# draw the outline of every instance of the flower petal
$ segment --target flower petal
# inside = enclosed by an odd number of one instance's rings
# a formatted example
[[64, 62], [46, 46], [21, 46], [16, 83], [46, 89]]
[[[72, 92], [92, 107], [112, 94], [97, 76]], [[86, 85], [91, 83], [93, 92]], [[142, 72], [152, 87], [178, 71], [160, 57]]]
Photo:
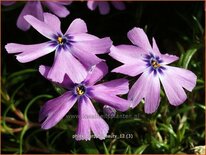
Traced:
[[158, 47], [154, 38], [152, 38], [152, 41], [153, 45], [152, 43], [153, 52], [157, 55], [161, 55], [161, 54]]
[[97, 2], [99, 4], [97, 4], [99, 8], [100, 14], [105, 15], [109, 13], [110, 9], [109, 3], [106, 1], [101, 1]]
[[94, 54], [101, 54], [108, 53], [111, 46], [112, 46], [112, 42], [110, 38], [109, 37], [101, 38], [101, 39], [91, 35], [87, 34], [76, 34], [72, 36], [72, 41], [75, 43], [72, 43], [72, 46], [76, 47], [82, 50], [93, 53]]
[[100, 63], [92, 67], [92, 68], [88, 73], [88, 74], [85, 80], [85, 84], [89, 85], [93, 85], [97, 82], [101, 80], [108, 72], [108, 67], [105, 62], [100, 62]]
[[86, 33], [87, 31], [87, 25], [86, 24], [82, 19], [78, 18], [74, 20], [73, 21], [68, 28], [65, 34], [71, 34]]
[[112, 4], [116, 9], [121, 10], [125, 10], [126, 6], [125, 6], [124, 2], [118, 1], [111, 1]]
[[97, 64], [103, 60], [99, 58], [96, 55], [85, 50], [77, 45], [78, 46], [72, 46], [71, 49], [72, 53], [87, 69], [91, 69], [92, 66]]
[[112, 72], [119, 73], [120, 73], [131, 76], [133, 77], [138, 75], [142, 73], [146, 68], [145, 62], [141, 61], [143, 62], [140, 61], [140, 63], [132, 64], [126, 64], [116, 68], [112, 70]]
[[71, 92], [66, 92], [61, 96], [57, 98], [51, 100], [45, 103], [45, 105], [41, 108], [39, 116], [39, 121], [43, 121], [42, 125], [40, 126], [44, 129], [48, 129], [56, 125], [66, 114], [73, 106], [77, 100], [77, 98], [73, 96]]
[[132, 64], [136, 63], [138, 59], [143, 56], [146, 52], [142, 50], [142, 49], [132, 45], [121, 45], [117, 46], [112, 46], [110, 49], [111, 52], [109, 54], [110, 56], [119, 61], [123, 63]]
[[92, 11], [96, 9], [97, 5], [97, 3], [96, 2], [92, 0], [88, 0], [87, 2], [87, 6], [91, 11], [92, 9]]
[[[154, 113], [157, 109], [159, 105], [160, 101], [160, 84], [159, 77], [156, 75], [155, 77], [154, 74], [150, 74], [145, 82], [146, 83], [145, 92], [148, 91], [144, 96], [145, 96], [145, 103], [144, 107], [145, 113], [149, 114]], [[143, 90], [138, 90], [141, 91]]]
[[53, 39], [53, 36], [56, 35], [57, 35], [55, 31], [53, 31], [53, 29], [49, 27], [47, 23], [46, 25], [46, 23], [39, 20], [33, 16], [29, 15], [26, 15], [25, 17], [24, 15], [24, 19], [40, 33], [46, 37], [50, 39]]
[[57, 34], [62, 34], [61, 29], [61, 23], [59, 19], [59, 18], [52, 14], [48, 13], [44, 13], [44, 22], [49, 25], [52, 30]]
[[184, 90], [179, 82], [179, 80], [177, 80], [173, 74], [172, 74], [170, 69], [168, 68], [167, 67], [165, 71], [164, 69], [164, 75], [163, 73], [160, 77], [159, 75], [161, 81], [166, 94], [170, 104], [175, 105], [173, 106], [177, 106], [183, 103], [187, 98], [187, 96]]
[[[65, 89], [71, 90], [72, 87], [73, 89], [74, 85], [74, 84], [71, 80], [66, 74], [64, 77], [64, 79], [62, 83], [56, 83], [56, 84], [61, 86], [62, 87], [67, 88]], [[51, 68], [52, 67], [41, 65], [40, 64], [39, 70], [40, 74], [46, 78], [47, 79], [49, 78], [47, 77], [49, 72]]]
[[17, 60], [20, 62], [24, 63], [32, 61], [38, 58], [50, 53], [55, 50], [55, 47], [49, 46], [51, 45], [47, 42], [44, 43], [31, 45], [24, 45], [20, 44], [12, 43], [7, 44], [5, 47], [8, 53], [20, 53], [20, 52], [22, 53], [17, 55]]
[[149, 76], [149, 74], [148, 70], [144, 72], [143, 73], [134, 84], [130, 90], [128, 95], [128, 99], [132, 101], [131, 108], [133, 108], [137, 106], [143, 98], [145, 95], [145, 91], [149, 91], [147, 90], [145, 90], [145, 88], [148, 76]]
[[14, 4], [15, 3], [17, 2], [11, 1], [1, 1], [0, 4], [4, 6], [9, 6]]
[[30, 24], [23, 18], [25, 15], [31, 15], [37, 18], [42, 21], [43, 21], [43, 10], [40, 2], [39, 1], [35, 2], [28, 1], [27, 3], [26, 1], [26, 3], [17, 20], [17, 27], [24, 31], [26, 31], [30, 28]]
[[87, 74], [87, 72], [83, 65], [68, 51], [60, 50], [62, 51], [56, 51], [59, 53], [57, 53], [52, 67], [48, 74], [48, 78], [55, 82], [62, 83], [64, 77], [66, 73], [74, 83], [80, 83], [86, 78]]
[[121, 98], [117, 96], [116, 96], [112, 93], [108, 94], [110, 93], [100, 90], [92, 89], [88, 92], [89, 96], [90, 96], [94, 99], [99, 102], [110, 106], [114, 108], [119, 111], [124, 111], [128, 110], [130, 105], [131, 105], [131, 102], [127, 100]]
[[70, 13], [65, 6], [60, 3], [56, 2], [53, 2], [43, 1], [43, 4], [47, 6], [49, 10], [55, 14], [60, 17], [65, 17], [70, 14]]
[[106, 93], [116, 95], [124, 94], [128, 93], [129, 89], [129, 85], [128, 80], [124, 79], [118, 79], [114, 80], [107, 82], [96, 85], [92, 87], [94, 90], [95, 91], [104, 91]]
[[129, 31], [127, 35], [129, 39], [133, 44], [138, 46], [143, 49], [144, 49], [149, 52], [152, 51], [152, 48], [150, 44], [147, 36], [143, 30], [143, 29], [135, 27], [134, 29], [133, 27], [133, 29]]
[[170, 70], [170, 72], [172, 75], [173, 76], [177, 78], [173, 78], [176, 80], [174, 81], [179, 81], [179, 84], [183, 87], [189, 91], [192, 91], [196, 84], [197, 76], [192, 72], [188, 70], [181, 68], [169, 66], [167, 66], [168, 70]]
[[169, 64], [179, 59], [180, 58], [174, 55], [164, 54], [162, 54], [161, 57], [162, 61], [163, 60], [162, 64]]
[[[79, 102], [79, 120], [77, 132], [77, 136], [76, 140], [90, 140], [90, 136], [89, 125], [96, 138], [99, 138], [100, 140], [105, 139], [109, 130], [109, 126], [107, 124], [99, 115], [96, 111], [94, 107], [89, 98], [85, 97], [82, 97]], [[86, 124], [87, 123], [89, 124]]]

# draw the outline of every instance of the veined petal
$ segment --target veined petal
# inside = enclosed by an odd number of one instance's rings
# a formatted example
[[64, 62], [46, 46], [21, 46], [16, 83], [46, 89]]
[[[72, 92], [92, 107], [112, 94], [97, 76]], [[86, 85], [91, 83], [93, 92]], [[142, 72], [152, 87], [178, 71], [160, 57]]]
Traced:
[[108, 67], [105, 62], [100, 62], [100, 63], [92, 67], [90, 71], [89, 71], [87, 76], [85, 80], [85, 83], [88, 85], [93, 85], [97, 82], [101, 80], [108, 72]]
[[30, 27], [30, 25], [24, 18], [25, 15], [31, 15], [37, 18], [42, 21], [43, 21], [43, 10], [40, 2], [38, 1], [35, 2], [30, 1], [26, 2], [26, 3], [17, 20], [17, 27], [24, 31], [27, 31]]
[[96, 85], [92, 87], [96, 93], [96, 91], [104, 91], [106, 93], [115, 95], [126, 94], [129, 90], [129, 85], [128, 80], [124, 79], [118, 79], [114, 80], [107, 82]]
[[77, 100], [78, 99], [74, 97], [71, 92], [66, 92], [66, 93], [59, 97], [51, 100], [45, 103], [45, 105], [41, 108], [39, 116], [39, 121], [43, 121], [42, 125], [40, 126], [44, 129], [48, 129], [56, 125], [67, 113], [73, 106]]
[[125, 6], [124, 2], [118, 1], [111, 1], [112, 4], [116, 9], [121, 10], [125, 10], [126, 7]]
[[112, 46], [110, 49], [111, 52], [109, 54], [110, 56], [119, 61], [123, 63], [129, 64], [133, 64], [138, 62], [136, 61], [145, 54], [146, 54], [146, 52], [142, 50], [142, 49], [132, 45], [121, 45], [117, 46]]
[[5, 47], [8, 53], [22, 53], [17, 55], [17, 60], [23, 63], [29, 62], [34, 60], [47, 54], [50, 53], [55, 50], [56, 47], [53, 47], [47, 42], [44, 43], [31, 45], [24, 45], [20, 44], [12, 43], [7, 44]]
[[152, 48], [149, 42], [148, 38], [143, 29], [135, 27], [134, 29], [133, 27], [133, 29], [129, 31], [127, 35], [129, 39], [133, 44], [138, 46], [143, 49], [146, 49], [144, 50], [149, 52], [152, 51]]
[[99, 4], [97, 4], [99, 8], [100, 14], [105, 15], [109, 13], [110, 9], [109, 3], [106, 1], [101, 1], [99, 2], [95, 2]]
[[56, 55], [53, 65], [50, 70], [48, 74], [48, 78], [55, 82], [62, 83], [64, 77], [66, 73], [74, 83], [80, 83], [86, 78], [87, 74], [87, 72], [83, 65], [68, 51], [60, 50], [62, 51], [56, 51], [58, 52]]
[[99, 58], [94, 54], [86, 51], [82, 48], [78, 46], [78, 43], [76, 46], [72, 46], [71, 49], [72, 53], [87, 69], [91, 69], [92, 66], [97, 64], [103, 60]]
[[127, 100], [121, 98], [117, 96], [115, 96], [112, 92], [111, 94], [107, 92], [101, 90], [91, 89], [88, 93], [93, 99], [99, 102], [110, 106], [114, 108], [119, 111], [124, 111], [128, 110], [130, 105], [131, 105], [131, 102]]
[[[146, 87], [144, 88], [146, 93], [145, 93], [144, 97], [145, 99], [145, 103], [144, 107], [145, 113], [151, 114], [152, 113], [156, 111], [159, 106], [160, 100], [160, 84], [159, 77], [156, 75], [155, 77], [154, 74], [150, 74], [145, 82], [146, 83]], [[138, 90], [141, 91], [143, 90]]]
[[171, 75], [175, 77], [175, 79], [174, 77], [175, 81], [179, 81], [179, 85], [180, 85], [189, 91], [192, 91], [196, 84], [197, 76], [192, 72], [188, 70], [181, 68], [169, 66], [167, 66], [167, 69], [170, 71]]
[[[62, 87], [63, 87], [69, 90], [74, 87], [74, 84], [71, 80], [66, 74], [64, 77], [64, 79], [62, 83], [56, 83], [59, 85]], [[46, 78], [47, 79], [49, 78], [47, 77], [49, 72], [51, 68], [52, 67], [41, 65], [40, 64], [39, 70], [40, 74]]]
[[116, 68], [112, 70], [112, 72], [125, 74], [126, 75], [132, 76], [132, 77], [136, 76], [140, 74], [146, 69], [146, 65], [145, 62], [141, 61], [140, 63], [130, 64], [126, 64]]
[[88, 52], [95, 54], [101, 54], [108, 53], [111, 46], [112, 46], [112, 42], [110, 38], [109, 37], [101, 38], [101, 39], [88, 34], [77, 34], [72, 36], [72, 41], [74, 41], [74, 43], [72, 43], [72, 46]]
[[25, 15], [27, 16], [24, 16], [24, 19], [40, 33], [46, 37], [50, 39], [53, 39], [53, 35], [54, 36], [56, 32], [54, 32], [52, 28], [46, 24], [46, 23], [39, 20], [33, 16], [29, 15]]
[[78, 18], [74, 20], [70, 25], [67, 30], [65, 34], [73, 34], [86, 33], [87, 31], [87, 25], [86, 24], [82, 19]]
[[67, 11], [67, 8], [63, 5], [62, 4], [57, 2], [53, 2], [43, 1], [42, 3], [48, 7], [50, 11], [57, 15], [57, 16], [62, 17], [66, 17], [70, 13], [68, 9]]
[[89, 98], [85, 97], [82, 97], [79, 102], [79, 119], [77, 132], [77, 136], [76, 140], [90, 140], [90, 130], [88, 129], [91, 129], [95, 136], [95, 137], [101, 139], [99, 140], [105, 139], [109, 130], [109, 128], [107, 124], [99, 115], [96, 111], [94, 107]]
[[164, 54], [163, 54], [160, 56], [163, 61], [162, 64], [169, 64], [179, 59], [180, 58], [174, 55]]
[[143, 73], [134, 84], [130, 90], [128, 95], [128, 99], [132, 101], [131, 108], [133, 108], [137, 106], [143, 98], [145, 95], [145, 91], [149, 91], [150, 90], [145, 90], [146, 85], [148, 76], [149, 76], [149, 72], [148, 70], [144, 72]]
[[169, 101], [169, 103], [175, 106], [177, 106], [183, 103], [187, 98], [187, 96], [184, 90], [179, 82], [179, 80], [175, 78], [177, 76], [175, 76], [169, 71], [172, 71], [168, 68], [167, 67], [165, 71], [164, 69], [164, 74], [160, 76], [159, 77], [161, 81], [167, 97]]
[[44, 13], [44, 22], [49, 25], [51, 29], [56, 33], [54, 34], [62, 34], [61, 29], [61, 23], [59, 19], [59, 18], [52, 14], [48, 13]]

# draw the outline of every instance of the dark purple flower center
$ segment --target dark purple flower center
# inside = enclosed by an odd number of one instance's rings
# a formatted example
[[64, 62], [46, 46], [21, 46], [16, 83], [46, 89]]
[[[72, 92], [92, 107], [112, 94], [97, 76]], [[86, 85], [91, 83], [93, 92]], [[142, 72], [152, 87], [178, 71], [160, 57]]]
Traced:
[[84, 85], [80, 84], [76, 86], [75, 89], [75, 94], [79, 96], [81, 96], [85, 94], [86, 92], [86, 87]]
[[163, 62], [160, 58], [160, 57], [155, 55], [151, 53], [144, 56], [144, 61], [146, 62], [146, 66], [149, 67], [150, 67], [150, 72], [154, 72], [155, 76], [157, 72], [160, 72], [158, 73], [163, 74], [162, 70], [165, 70], [166, 68], [160, 64]]

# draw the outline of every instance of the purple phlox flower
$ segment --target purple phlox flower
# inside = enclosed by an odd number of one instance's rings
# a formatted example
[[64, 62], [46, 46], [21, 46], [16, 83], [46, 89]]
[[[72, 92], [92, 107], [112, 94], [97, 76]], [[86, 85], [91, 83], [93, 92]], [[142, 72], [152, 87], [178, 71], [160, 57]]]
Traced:
[[[56, 125], [68, 112], [73, 106], [78, 101], [78, 125], [76, 133], [76, 140], [90, 140], [91, 136], [91, 131], [93, 132], [96, 138], [103, 139], [105, 138], [108, 132], [109, 128], [106, 122], [99, 116], [94, 107], [91, 101], [91, 99], [103, 104], [108, 105], [114, 108], [119, 111], [126, 111], [129, 107], [131, 103], [127, 100], [121, 98], [116, 95], [126, 94], [129, 90], [129, 82], [125, 79], [119, 79], [99, 84], [94, 85], [103, 78], [108, 71], [107, 65], [103, 62], [98, 63], [91, 71], [89, 71], [88, 75], [84, 81], [80, 83], [73, 83], [66, 75], [63, 82], [59, 85], [68, 90], [61, 96], [44, 103], [46, 104], [41, 108], [39, 117], [39, 121], [44, 123], [40, 126], [44, 129], [48, 129]], [[42, 65], [39, 69], [40, 73], [46, 78], [47, 78], [50, 68]]]
[[[43, 6], [47, 7], [50, 11], [59, 17], [65, 17], [70, 14], [69, 10], [64, 6], [71, 4], [72, 1], [52, 1], [42, 1], [36, 0], [38, 1], [32, 1], [28, 0], [25, 5], [19, 16], [17, 20], [17, 27], [22, 30], [25, 31], [27, 31], [30, 27], [30, 25], [24, 18], [25, 15], [31, 15], [42, 21], [44, 20], [43, 11]], [[15, 2], [8, 1], [4, 1], [3, 0], [2, 5], [7, 6], [14, 4]]]
[[60, 27], [60, 20], [56, 16], [49, 13], [44, 13], [44, 22], [41, 21], [34, 17], [30, 15], [25, 16], [26, 21], [32, 25], [37, 31], [49, 39], [49, 41], [43, 43], [30, 45], [25, 45], [14, 43], [10, 43], [5, 46], [6, 50], [10, 53], [17, 53], [17, 60], [23, 63], [29, 62], [52, 52], [55, 51], [55, 55], [54, 62], [48, 74], [48, 78], [56, 82], [62, 83], [65, 73], [69, 76], [72, 81], [78, 83], [84, 80], [87, 74], [87, 70], [88, 70], [94, 65], [98, 64], [102, 59], [98, 58], [95, 54], [107, 53], [112, 44], [112, 42], [109, 37], [103, 38], [101, 39], [95, 36], [91, 35], [87, 33], [87, 28], [86, 24], [83, 20], [79, 19], [75, 19], [70, 25], [65, 34], [62, 33]]
[[[89, 9], [93, 11], [97, 8], [99, 8], [100, 14], [105, 15], [109, 13], [110, 11], [110, 5], [108, 1], [102, 1], [88, 0], [87, 5]], [[123, 10], [125, 9], [125, 5], [124, 2], [118, 1], [110, 1], [113, 6], [118, 10]]]
[[188, 70], [176, 67], [169, 66], [167, 65], [179, 59], [177, 56], [166, 54], [161, 54], [157, 46], [154, 37], [152, 48], [147, 37], [144, 31], [140, 28], [134, 28], [128, 32], [128, 37], [134, 45], [126, 45], [112, 46], [110, 56], [119, 61], [125, 64], [113, 70], [113, 72], [125, 74], [131, 76], [136, 76], [141, 74], [139, 78], [132, 87], [128, 95], [128, 99], [133, 101], [131, 107], [133, 108], [138, 105], [140, 101], [144, 98], [145, 102], [144, 109], [146, 113], [152, 113], [156, 111], [159, 105], [160, 101], [160, 81], [161, 81], [167, 97], [171, 105], [177, 106], [181, 104], [186, 100], [187, 96], [183, 88], [184, 88], [190, 91], [195, 87], [197, 78], [195, 74]]

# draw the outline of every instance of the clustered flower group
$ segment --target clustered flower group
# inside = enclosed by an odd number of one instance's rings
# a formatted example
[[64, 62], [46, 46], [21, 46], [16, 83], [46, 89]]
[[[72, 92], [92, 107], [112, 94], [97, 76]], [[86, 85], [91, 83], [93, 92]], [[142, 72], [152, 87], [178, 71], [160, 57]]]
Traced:
[[[44, 36], [50, 40], [46, 42], [32, 45], [26, 45], [15, 43], [8, 43], [5, 47], [8, 53], [15, 53], [18, 61], [24, 63], [29, 62], [55, 51], [53, 64], [49, 66], [40, 65], [39, 71], [45, 78], [67, 90], [64, 94], [54, 99], [50, 100], [40, 109], [39, 120], [43, 129], [48, 129], [56, 125], [68, 112], [72, 108], [77, 101], [78, 105], [78, 125], [76, 133], [76, 140], [91, 140], [91, 130], [95, 136], [100, 139], [104, 139], [107, 135], [109, 128], [107, 124], [96, 111], [92, 103], [93, 100], [120, 111], [126, 111], [130, 108], [135, 108], [144, 98], [144, 111], [148, 114], [154, 113], [157, 109], [161, 101], [160, 94], [160, 80], [170, 104], [176, 106], [181, 104], [186, 100], [187, 96], [184, 89], [191, 91], [195, 87], [197, 78], [195, 74], [188, 70], [167, 65], [179, 59], [177, 56], [166, 54], [161, 54], [153, 37], [151, 46], [145, 32], [140, 28], [135, 27], [127, 33], [129, 40], [135, 45], [122, 45], [114, 46], [109, 37], [99, 38], [88, 33], [86, 23], [81, 19], [75, 19], [70, 25], [64, 35], [61, 31], [61, 24], [58, 17], [49, 13], [41, 13], [37, 15], [30, 14], [25, 15], [29, 9], [20, 14], [23, 22], [24, 19], [26, 23], [31, 26]], [[112, 70], [112, 72], [119, 73], [135, 77], [140, 75], [129, 91], [129, 81], [124, 78], [102, 83], [98, 83], [108, 72], [106, 61], [96, 56], [99, 54], [105, 54], [108, 53], [113, 58], [123, 63], [123, 65]], [[67, 3], [59, 2], [41, 2], [50, 7], [56, 15], [61, 16], [61, 13], [54, 11], [57, 6], [61, 8]], [[94, 9], [99, 5], [92, 1], [87, 4]], [[128, 94], [128, 99], [123, 99], [118, 95]], [[27, 8], [34, 2], [27, 2]], [[25, 30], [29, 27], [25, 25]], [[66, 15], [68, 12], [63, 11]]]

